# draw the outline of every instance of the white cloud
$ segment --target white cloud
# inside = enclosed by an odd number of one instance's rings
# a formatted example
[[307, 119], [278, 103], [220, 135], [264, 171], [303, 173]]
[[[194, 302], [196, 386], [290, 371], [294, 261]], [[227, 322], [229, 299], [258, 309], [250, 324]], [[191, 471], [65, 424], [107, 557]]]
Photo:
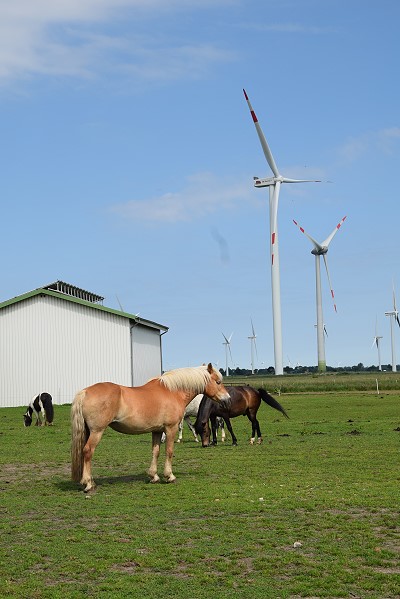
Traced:
[[204, 217], [208, 214], [221, 210], [232, 209], [241, 203], [252, 201], [257, 201], [254, 196], [248, 179], [231, 181], [223, 179], [209, 173], [201, 173], [188, 177], [186, 186], [180, 191], [168, 193], [164, 195], [143, 200], [132, 200], [122, 204], [114, 205], [111, 210], [124, 218], [156, 223], [171, 223], [192, 221]]
[[[165, 79], [169, 76], [174, 78], [191, 73], [196, 77], [211, 65], [231, 58], [227, 53], [211, 43], [187, 44], [187, 40], [158, 42], [150, 37], [135, 37], [135, 24], [139, 19], [144, 20], [169, 12], [208, 8], [235, 1], [233, 0], [47, 0], [0, 0], [0, 80], [3, 84], [11, 80], [39, 74], [44, 75], [66, 75], [78, 77], [96, 76], [104, 69], [122, 68], [132, 76], [150, 79]], [[127, 21], [131, 24], [129, 40], [109, 33], [109, 26]]]
[[389, 154], [394, 151], [395, 142], [400, 139], [400, 127], [392, 127], [373, 132], [368, 132], [357, 137], [350, 137], [339, 149], [339, 154], [342, 160], [347, 163], [354, 162], [358, 160], [369, 151], [373, 150]]

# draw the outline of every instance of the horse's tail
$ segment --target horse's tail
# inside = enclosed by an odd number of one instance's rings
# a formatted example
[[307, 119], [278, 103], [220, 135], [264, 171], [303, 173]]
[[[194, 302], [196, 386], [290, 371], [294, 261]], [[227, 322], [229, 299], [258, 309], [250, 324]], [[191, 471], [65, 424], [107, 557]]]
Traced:
[[81, 480], [83, 471], [83, 449], [88, 439], [87, 429], [83, 415], [82, 405], [85, 395], [85, 391], [83, 390], [76, 394], [71, 409], [71, 424], [72, 440], [71, 449], [71, 477], [73, 481], [78, 482]]
[[48, 424], [52, 423], [54, 419], [54, 409], [51, 395], [47, 393], [43, 393], [41, 396], [42, 405], [45, 412], [45, 417]]
[[275, 398], [273, 397], [266, 391], [262, 388], [259, 388], [258, 391], [262, 400], [266, 403], [271, 407], [279, 411], [287, 418], [289, 418], [285, 410]]

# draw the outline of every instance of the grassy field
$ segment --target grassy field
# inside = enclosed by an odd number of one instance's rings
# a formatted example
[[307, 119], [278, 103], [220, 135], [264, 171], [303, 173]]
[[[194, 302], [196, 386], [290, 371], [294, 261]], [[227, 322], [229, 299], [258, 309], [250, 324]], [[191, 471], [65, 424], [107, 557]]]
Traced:
[[94, 475], [98, 485], [97, 493], [87, 497], [69, 478], [69, 406], [55, 407], [55, 426], [44, 428], [23, 428], [22, 408], [0, 409], [1, 475], [1, 550], [0, 561], [1, 597], [38, 598], [110, 597], [157, 598], [262, 598], [267, 599], [330, 598], [391, 599], [400, 597], [400, 534], [399, 507], [400, 391], [375, 393], [373, 383], [371, 391], [323, 392], [281, 394], [279, 399], [291, 418], [287, 420], [263, 404], [258, 412], [265, 442], [259, 446], [249, 446], [250, 424], [243, 416], [232, 421], [240, 445], [227, 444], [207, 449], [198, 446], [185, 428], [183, 445], [176, 445], [174, 467], [177, 484], [149, 485], [146, 473], [151, 458], [150, 435], [131, 437], [107, 431], [94, 455]]

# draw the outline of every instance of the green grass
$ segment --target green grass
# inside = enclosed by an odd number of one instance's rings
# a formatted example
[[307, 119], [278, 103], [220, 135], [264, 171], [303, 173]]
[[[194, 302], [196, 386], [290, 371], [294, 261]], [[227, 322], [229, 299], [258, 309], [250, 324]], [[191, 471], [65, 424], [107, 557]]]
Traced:
[[204, 450], [195, 443], [185, 428], [183, 445], [175, 445], [174, 471], [177, 484], [149, 485], [146, 473], [151, 458], [150, 435], [129, 437], [107, 430], [94, 456], [94, 476], [99, 488], [88, 498], [69, 478], [69, 406], [55, 407], [55, 426], [46, 428], [22, 427], [22, 409], [0, 409], [1, 471], [0, 569], [1, 597], [35, 598], [98, 597], [182, 598], [237, 597], [242, 599], [333, 598], [391, 599], [400, 597], [399, 455], [400, 443], [400, 393], [348, 392], [342, 393], [316, 393], [281, 395], [280, 400], [291, 418], [287, 420], [263, 404], [258, 412], [265, 442], [259, 446], [249, 446], [250, 425], [246, 418], [239, 417], [231, 421], [240, 444], [235, 448], [228, 443]]

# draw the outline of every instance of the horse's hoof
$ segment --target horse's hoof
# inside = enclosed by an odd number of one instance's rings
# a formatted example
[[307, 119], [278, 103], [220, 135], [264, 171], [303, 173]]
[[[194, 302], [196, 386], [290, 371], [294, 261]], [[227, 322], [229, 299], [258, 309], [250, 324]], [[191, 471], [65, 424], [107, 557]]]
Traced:
[[155, 484], [161, 481], [160, 480], [160, 479], [158, 475], [156, 475], [152, 478], [151, 478], [149, 482], [153, 484]]
[[171, 477], [167, 478], [166, 477], [166, 482], [169, 484], [175, 483], [176, 482], [176, 478], [173, 474]]
[[255, 439], [253, 438], [250, 439], [250, 444], [253, 445], [254, 445]]
[[260, 437], [257, 442], [258, 445], [261, 445], [263, 441], [264, 440]]

